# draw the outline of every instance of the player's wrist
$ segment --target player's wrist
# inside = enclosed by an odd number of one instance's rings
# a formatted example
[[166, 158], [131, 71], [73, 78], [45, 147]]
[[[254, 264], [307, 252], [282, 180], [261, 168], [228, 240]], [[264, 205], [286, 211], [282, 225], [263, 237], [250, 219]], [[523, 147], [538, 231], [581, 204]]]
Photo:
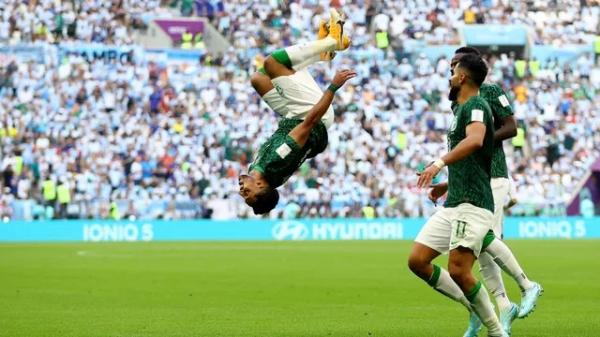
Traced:
[[440, 170], [442, 170], [446, 165], [444, 161], [441, 158], [434, 161], [432, 165], [436, 167]]
[[328, 86], [327, 90], [328, 90], [335, 94], [336, 92], [341, 86], [339, 86], [333, 83], [332, 83]]

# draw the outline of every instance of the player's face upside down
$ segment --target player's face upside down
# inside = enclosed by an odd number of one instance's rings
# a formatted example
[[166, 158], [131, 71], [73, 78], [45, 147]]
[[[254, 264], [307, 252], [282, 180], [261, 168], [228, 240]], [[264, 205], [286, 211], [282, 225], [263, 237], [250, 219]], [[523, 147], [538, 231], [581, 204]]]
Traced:
[[264, 186], [261, 180], [255, 178], [249, 175], [240, 175], [239, 180], [239, 193], [244, 199], [246, 203], [250, 205], [256, 202], [256, 195], [265, 189], [268, 186]]

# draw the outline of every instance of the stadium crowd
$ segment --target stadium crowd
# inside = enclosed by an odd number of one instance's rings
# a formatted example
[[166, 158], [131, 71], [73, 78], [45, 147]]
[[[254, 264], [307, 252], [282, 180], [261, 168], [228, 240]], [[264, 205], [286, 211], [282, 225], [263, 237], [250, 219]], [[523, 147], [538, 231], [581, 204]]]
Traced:
[[[353, 33], [353, 47], [360, 48], [372, 44], [378, 33], [382, 33], [380, 38], [397, 48], [409, 48], [416, 44], [460, 44], [459, 30], [465, 25], [474, 24], [521, 24], [530, 27], [534, 43], [539, 44], [565, 45], [571, 43], [585, 43], [589, 34], [595, 35], [600, 29], [600, 8], [596, 0], [519, 1], [497, 0], [463, 1], [445, 1], [423, 0], [389, 1], [368, 0], [360, 1], [333, 0], [329, 1], [266, 1], [259, 4], [242, 0], [232, 1], [197, 1], [199, 14], [211, 13], [210, 17], [217, 28], [236, 42], [236, 46], [263, 46], [288, 42], [300, 36], [310, 27], [315, 27], [323, 14], [327, 15], [326, 7], [332, 6], [341, 7], [348, 17], [347, 29]], [[276, 6], [280, 2], [290, 3], [286, 6]]]
[[[237, 194], [237, 175], [246, 169], [260, 143], [276, 129], [277, 116], [264, 105], [249, 84], [249, 76], [261, 62], [256, 55], [305, 38], [314, 38], [317, 1], [293, 2], [283, 7], [275, 1], [252, 5], [253, 11], [245, 11], [246, 1], [196, 1], [194, 11], [212, 18], [216, 27], [233, 41], [234, 48], [226, 54], [203, 57], [198, 63], [175, 63], [91, 61], [73, 55], [45, 63], [4, 63], [0, 72], [0, 159], [1, 182], [0, 217], [73, 218], [180, 218], [199, 217], [221, 219], [253, 216]], [[449, 60], [405, 55], [406, 40], [456, 44], [457, 25], [469, 23], [469, 10], [476, 12], [475, 21], [536, 23], [537, 16], [522, 16], [514, 5], [507, 16], [508, 7], [494, 1], [481, 1], [481, 6], [455, 6], [453, 1], [443, 2], [447, 8], [436, 6], [434, 1], [409, 1], [401, 8], [391, 2], [345, 1], [355, 50], [338, 56], [332, 64], [320, 64], [310, 68], [317, 81], [325, 86], [336, 68], [349, 67], [357, 70], [359, 77], [343, 89], [335, 100], [336, 122], [329, 132], [329, 148], [307, 164], [281, 189], [281, 203], [271, 217], [328, 217], [417, 216], [429, 214], [434, 207], [415, 186], [415, 171], [446, 150], [445, 131], [451, 122], [450, 103], [447, 99]], [[512, 100], [521, 133], [504, 146], [520, 206], [512, 210], [517, 214], [562, 214], [570, 196], [592, 162], [600, 156], [600, 67], [592, 55], [582, 55], [575, 63], [562, 65], [554, 59], [524, 62], [509, 54], [487, 59], [491, 67], [489, 80], [502, 84]], [[189, 6], [189, 1], [155, 1], [62, 1], [30, 1], [28, 7], [19, 1], [8, 1], [0, 15], [7, 18], [0, 29], [0, 40], [25, 41], [68, 39], [77, 41], [130, 44], [130, 28], [143, 27], [145, 10], [159, 16], [170, 11], [166, 6]], [[581, 18], [598, 17], [598, 8], [575, 4], [552, 14], [556, 27], [535, 33], [537, 43], [566, 43], [585, 40], [590, 26]], [[389, 34], [389, 49], [376, 37], [381, 31]], [[565, 19], [577, 21], [570, 31], [560, 31]], [[110, 32], [93, 33], [105, 24], [113, 28]], [[63, 30], [57, 29], [57, 13], [63, 16]], [[40, 21], [50, 33], [36, 34]]]
[[136, 1], [132, 0], [115, 0], [111, 1], [93, 0], [31, 0], [27, 1], [13, 0], [5, 0], [0, 3], [0, 41], [7, 41], [12, 44], [22, 42], [42, 41], [54, 43], [64, 41], [93, 42], [111, 44], [129, 44], [133, 42], [132, 33], [139, 29], [144, 29], [151, 18], [172, 14], [167, 8], [160, 6], [161, 2], [157, 0]]

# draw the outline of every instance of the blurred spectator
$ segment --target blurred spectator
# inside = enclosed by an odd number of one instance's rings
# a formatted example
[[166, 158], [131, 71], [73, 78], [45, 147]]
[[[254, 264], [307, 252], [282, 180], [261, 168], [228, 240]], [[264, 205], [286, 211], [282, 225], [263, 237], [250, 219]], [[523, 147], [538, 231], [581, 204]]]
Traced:
[[144, 28], [148, 19], [152, 17], [169, 14], [168, 9], [160, 6], [160, 1], [155, 0], [135, 1], [64, 1], [42, 0], [24, 2], [15, 0], [4, 0], [0, 6], [0, 41], [15, 43], [34, 41], [45, 41], [49, 42], [64, 41], [75, 41], [120, 44], [132, 43], [131, 37], [134, 29]]

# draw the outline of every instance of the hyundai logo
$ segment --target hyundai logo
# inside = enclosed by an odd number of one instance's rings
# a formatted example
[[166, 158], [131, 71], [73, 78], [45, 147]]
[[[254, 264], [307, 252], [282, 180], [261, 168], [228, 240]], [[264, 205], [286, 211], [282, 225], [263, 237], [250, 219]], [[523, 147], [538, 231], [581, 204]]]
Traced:
[[303, 223], [295, 221], [285, 221], [277, 224], [273, 227], [272, 232], [273, 238], [280, 241], [283, 240], [305, 240], [308, 236], [308, 229]]

